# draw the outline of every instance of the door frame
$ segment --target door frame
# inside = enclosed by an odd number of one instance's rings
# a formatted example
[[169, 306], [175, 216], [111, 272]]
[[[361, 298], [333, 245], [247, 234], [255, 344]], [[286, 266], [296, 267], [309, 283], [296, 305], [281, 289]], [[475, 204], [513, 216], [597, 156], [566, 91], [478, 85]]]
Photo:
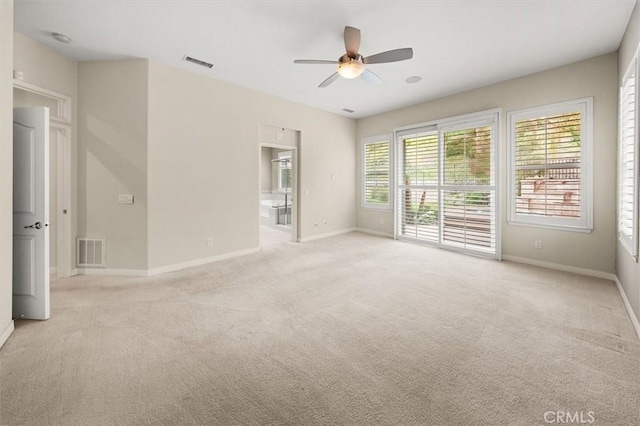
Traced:
[[65, 137], [61, 140], [56, 141], [57, 174], [56, 178], [57, 200], [57, 212], [50, 212], [50, 218], [56, 225], [56, 236], [57, 242], [56, 253], [57, 257], [56, 268], [56, 278], [60, 279], [72, 276], [72, 251], [73, 247], [72, 232], [71, 186], [72, 136], [72, 109], [71, 97], [57, 92], [34, 85], [17, 79], [13, 79], [13, 88], [35, 94], [56, 101], [57, 107], [55, 111], [50, 109], [50, 127], [62, 132]]
[[259, 143], [258, 150], [258, 210], [258, 245], [262, 248], [262, 240], [260, 208], [261, 196], [260, 168], [262, 165], [262, 147], [269, 148], [282, 149], [292, 151], [292, 166], [292, 194], [295, 198], [291, 211], [291, 228], [292, 230], [291, 241], [296, 242], [300, 242], [300, 235], [299, 228], [300, 224], [299, 215], [300, 210], [299, 205], [300, 201], [299, 190], [299, 137], [296, 146], [290, 145], [270, 143], [269, 142]]

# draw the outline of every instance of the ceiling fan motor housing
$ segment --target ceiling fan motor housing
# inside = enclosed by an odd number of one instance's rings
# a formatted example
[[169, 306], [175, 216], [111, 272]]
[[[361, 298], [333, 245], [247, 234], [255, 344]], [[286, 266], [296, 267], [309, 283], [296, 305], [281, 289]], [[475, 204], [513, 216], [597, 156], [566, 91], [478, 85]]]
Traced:
[[344, 78], [351, 79], [359, 77], [364, 71], [365, 67], [362, 61], [362, 57], [359, 53], [355, 58], [349, 56], [347, 53], [339, 58], [339, 63], [337, 68], [337, 72]]

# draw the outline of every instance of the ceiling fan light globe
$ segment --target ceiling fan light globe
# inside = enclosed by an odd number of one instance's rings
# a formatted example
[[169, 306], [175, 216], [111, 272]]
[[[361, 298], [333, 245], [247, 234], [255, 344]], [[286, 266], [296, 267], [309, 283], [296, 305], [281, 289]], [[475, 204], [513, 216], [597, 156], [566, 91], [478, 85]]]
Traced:
[[365, 68], [364, 64], [360, 60], [352, 59], [347, 62], [343, 62], [338, 65], [337, 72], [343, 77], [349, 79], [357, 78], [364, 72]]

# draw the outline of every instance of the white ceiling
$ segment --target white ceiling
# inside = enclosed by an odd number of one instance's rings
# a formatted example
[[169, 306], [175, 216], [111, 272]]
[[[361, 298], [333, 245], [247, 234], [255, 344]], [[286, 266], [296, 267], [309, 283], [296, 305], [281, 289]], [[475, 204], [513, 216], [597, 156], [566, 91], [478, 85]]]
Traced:
[[[79, 61], [128, 58], [142, 58], [208, 75], [214, 78], [275, 95], [302, 104], [357, 118], [374, 114], [615, 51], [618, 47], [636, 0], [548, 0], [526, 1], [513, 0], [347, 1], [275, 0], [271, 1], [141, 0], [15, 0], [15, 30]], [[413, 47], [414, 58], [408, 61], [370, 66], [384, 81], [373, 87], [360, 80], [340, 79], [327, 88], [319, 89], [318, 84], [335, 71], [333, 65], [293, 65], [293, 59], [336, 59], [344, 53], [343, 30], [346, 25], [360, 28], [362, 33], [361, 54], [365, 56], [396, 48]], [[185, 54], [214, 63], [213, 69], [209, 70], [181, 61]], [[74, 40], [68, 45], [53, 41], [51, 32], [61, 32]], [[420, 75], [423, 80], [416, 84], [405, 84], [406, 77]], [[342, 107], [355, 110], [354, 114], [342, 113]]]

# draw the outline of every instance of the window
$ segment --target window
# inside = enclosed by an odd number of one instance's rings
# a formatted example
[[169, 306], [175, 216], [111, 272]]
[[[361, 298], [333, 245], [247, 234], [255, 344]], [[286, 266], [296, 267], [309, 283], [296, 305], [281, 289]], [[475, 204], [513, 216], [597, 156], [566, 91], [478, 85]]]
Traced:
[[455, 250], [500, 257], [497, 241], [496, 212], [496, 157], [495, 150], [497, 133], [498, 113], [487, 112], [450, 119], [424, 126], [397, 131], [397, 182], [396, 186], [397, 208], [396, 233], [399, 239], [434, 245]]
[[618, 178], [618, 232], [619, 238], [622, 243], [637, 260], [638, 253], [638, 179], [637, 175], [638, 165], [638, 144], [636, 107], [637, 101], [636, 83], [637, 65], [638, 60], [634, 59], [625, 75], [620, 89], [619, 104]]
[[292, 171], [291, 166], [291, 151], [287, 151], [278, 153], [278, 159], [282, 161], [278, 161], [278, 189], [284, 192], [288, 191], [291, 187], [291, 175]]
[[592, 228], [592, 182], [591, 177], [592, 123], [592, 98], [507, 113], [508, 114], [510, 161], [510, 196], [509, 223], [585, 232], [590, 232]]
[[363, 184], [363, 206], [366, 208], [376, 208], [389, 209], [391, 205], [390, 202], [390, 190], [390, 148], [389, 135], [364, 139], [362, 143], [363, 157], [363, 171], [364, 177]]

